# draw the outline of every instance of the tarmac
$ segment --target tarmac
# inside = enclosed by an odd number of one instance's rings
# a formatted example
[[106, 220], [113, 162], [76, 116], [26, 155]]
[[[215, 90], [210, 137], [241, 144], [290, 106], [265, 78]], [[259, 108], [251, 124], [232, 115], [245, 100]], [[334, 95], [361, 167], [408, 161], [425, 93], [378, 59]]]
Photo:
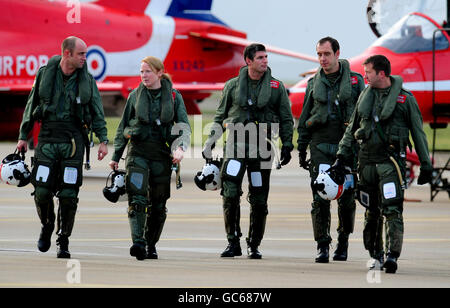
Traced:
[[[173, 176], [171, 196], [167, 203], [168, 217], [157, 249], [160, 259], [139, 261], [129, 255], [131, 243], [126, 202], [110, 203], [101, 195], [109, 170], [108, 163], [113, 149], [109, 145], [109, 155], [101, 163], [96, 160], [97, 146], [91, 152], [92, 170], [85, 171], [73, 233], [70, 239], [70, 250], [73, 258], [69, 260], [56, 258], [56, 234], [52, 238], [52, 246], [47, 253], [38, 252], [36, 244], [41, 229], [31, 194], [33, 190], [32, 184], [19, 188], [0, 183], [0, 287], [58, 287], [107, 287], [186, 288], [190, 289], [217, 288], [375, 288], [419, 287], [432, 288], [450, 287], [450, 202], [447, 192], [442, 192], [430, 203], [430, 186], [413, 185], [404, 193], [408, 201], [404, 205], [405, 232], [403, 249], [396, 275], [367, 269], [369, 257], [363, 246], [362, 237], [364, 208], [358, 204], [354, 234], [350, 236], [349, 257], [347, 262], [331, 261], [327, 264], [315, 264], [316, 246], [312, 234], [310, 180], [307, 171], [299, 168], [295, 153], [289, 164], [281, 169], [272, 171], [266, 232], [260, 250], [264, 257], [260, 260], [247, 259], [245, 239], [249, 222], [249, 206], [246, 200], [247, 186], [244, 181], [244, 195], [241, 200], [241, 220], [243, 257], [219, 258], [220, 254], [227, 245], [223, 219], [220, 193], [216, 191], [202, 191], [196, 187], [193, 178], [203, 165], [199, 148], [190, 149], [182, 163], [181, 174], [183, 188], [176, 190]], [[331, 233], [333, 239], [331, 255], [336, 245], [337, 204], [333, 201]], [[14, 151], [15, 143], [0, 143], [0, 158]], [[28, 151], [26, 158], [27, 164], [34, 151]]]

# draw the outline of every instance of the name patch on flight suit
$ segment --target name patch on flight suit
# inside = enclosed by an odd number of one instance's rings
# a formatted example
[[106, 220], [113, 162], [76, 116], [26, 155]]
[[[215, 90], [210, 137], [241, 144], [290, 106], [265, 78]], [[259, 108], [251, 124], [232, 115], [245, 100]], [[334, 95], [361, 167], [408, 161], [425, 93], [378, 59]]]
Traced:
[[251, 183], [253, 187], [262, 187], [262, 177], [261, 172], [257, 171], [259, 172], [251, 172]]
[[39, 165], [38, 169], [37, 167], [36, 177], [36, 181], [39, 181], [44, 183], [47, 182], [48, 177], [50, 173], [50, 168], [46, 166], [42, 165]]
[[406, 95], [399, 95], [397, 98], [397, 103], [403, 103], [401, 104], [405, 103], [406, 99]]
[[66, 167], [64, 171], [63, 181], [67, 184], [76, 184], [77, 182], [78, 172], [76, 168], [72, 167]]
[[354, 85], [358, 84], [358, 80], [356, 76], [351, 76], [350, 78], [352, 86], [353, 85]]
[[279, 82], [274, 80], [273, 79], [270, 83], [271, 88], [279, 89], [277, 88], [279, 88]]
[[387, 199], [395, 198], [397, 196], [395, 183], [393, 182], [388, 182], [390, 183], [385, 183], [383, 186], [383, 190], [384, 198]]
[[241, 167], [241, 163], [239, 161], [235, 160], [230, 160], [228, 163], [226, 170], [226, 173], [229, 175], [234, 177], [238, 175], [239, 172]]

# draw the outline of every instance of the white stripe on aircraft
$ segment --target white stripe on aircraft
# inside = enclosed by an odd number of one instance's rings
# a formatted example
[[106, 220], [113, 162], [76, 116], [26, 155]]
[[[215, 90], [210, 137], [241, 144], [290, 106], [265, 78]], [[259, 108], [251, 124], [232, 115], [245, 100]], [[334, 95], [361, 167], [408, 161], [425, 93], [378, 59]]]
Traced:
[[154, 56], [164, 61], [170, 49], [174, 37], [175, 29], [175, 22], [173, 18], [165, 15], [170, 5], [170, 1], [160, 0], [151, 0], [144, 13], [151, 18], [153, 27], [150, 40], [143, 46], [134, 50], [119, 52], [110, 52], [106, 54], [107, 64], [106, 76], [135, 76], [139, 74], [139, 66], [142, 59], [148, 56]]
[[[404, 82], [403, 85], [404, 88], [410, 91], [432, 91], [432, 82], [430, 81], [425, 81], [427, 82], [420, 81], [422, 82]], [[441, 80], [435, 82], [435, 90], [438, 91], [450, 91], [450, 80]], [[306, 88], [302, 87], [303, 88], [290, 88], [289, 91], [291, 93], [304, 93], [306, 92]]]
[[[428, 81], [424, 82], [404, 82], [403, 85], [404, 88], [411, 91], [432, 91], [433, 88], [432, 81]], [[450, 89], [450, 80], [441, 80], [435, 82], [435, 90], [438, 91], [449, 91]]]

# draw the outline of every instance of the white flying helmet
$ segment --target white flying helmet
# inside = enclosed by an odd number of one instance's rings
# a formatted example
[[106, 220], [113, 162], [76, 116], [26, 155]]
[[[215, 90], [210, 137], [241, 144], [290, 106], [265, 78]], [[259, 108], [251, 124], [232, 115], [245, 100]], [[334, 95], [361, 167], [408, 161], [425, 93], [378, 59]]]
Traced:
[[25, 186], [30, 183], [31, 175], [27, 165], [24, 161], [26, 159], [24, 154], [20, 155], [16, 153], [17, 149], [13, 154], [10, 154], [5, 157], [0, 165], [0, 181], [7, 183], [5, 184], [21, 187]]
[[213, 191], [219, 189], [221, 186], [220, 172], [220, 168], [223, 160], [211, 160], [206, 163], [203, 167], [202, 171], [199, 171], [194, 178], [196, 185], [202, 190], [209, 190]]
[[346, 166], [345, 173], [334, 168], [331, 168], [326, 171], [322, 170], [312, 185], [314, 190], [318, 193], [321, 198], [325, 200], [336, 200], [340, 198], [347, 189], [354, 188], [354, 183], [353, 176], [350, 171]]
[[[126, 172], [123, 170], [113, 170], [108, 176], [106, 185], [103, 190], [103, 194], [105, 198], [109, 201], [113, 203], [120, 201], [127, 201], [128, 197], [126, 193], [125, 180], [125, 176]], [[111, 181], [111, 183], [108, 187], [108, 181]]]

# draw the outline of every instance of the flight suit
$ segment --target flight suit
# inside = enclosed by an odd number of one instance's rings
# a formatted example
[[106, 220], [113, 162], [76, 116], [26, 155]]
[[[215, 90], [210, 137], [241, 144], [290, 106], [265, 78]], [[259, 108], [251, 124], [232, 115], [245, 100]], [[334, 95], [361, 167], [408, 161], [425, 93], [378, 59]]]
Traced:
[[249, 187], [248, 200], [250, 204], [250, 223], [248, 236], [246, 240], [249, 247], [259, 247], [264, 234], [266, 219], [268, 212], [267, 202], [270, 183], [270, 175], [273, 157], [271, 138], [278, 133], [285, 151], [292, 151], [293, 120], [289, 101], [285, 87], [281, 82], [271, 76], [270, 67], [259, 81], [252, 81], [248, 76], [248, 70], [246, 66], [241, 68], [238, 76], [226, 82], [219, 105], [215, 115], [214, 122], [219, 128], [220, 133], [216, 134], [212, 132], [205, 145], [212, 144], [220, 137], [223, 128], [229, 129], [229, 133], [224, 150], [224, 162], [221, 169], [223, 208], [226, 235], [229, 242], [239, 242], [240, 234], [240, 197], [243, 192], [241, 187], [243, 178], [246, 170], [249, 181]]
[[19, 140], [27, 140], [27, 137], [33, 126], [34, 121], [41, 121], [41, 127], [35, 152], [31, 181], [35, 189], [34, 198], [38, 214], [45, 232], [53, 232], [55, 218], [53, 198], [54, 194], [59, 200], [59, 206], [57, 216], [57, 230], [58, 238], [57, 243], [67, 246], [69, 237], [72, 233], [78, 202], [79, 189], [82, 184], [82, 169], [85, 147], [89, 142], [88, 138], [87, 127], [92, 129], [101, 142], [107, 141], [107, 132], [101, 99], [95, 81], [87, 71], [86, 64], [82, 69], [78, 69], [70, 76], [64, 76], [59, 64], [61, 56], [54, 56], [49, 61], [47, 65], [39, 69], [35, 82], [28, 99], [20, 129]]
[[[361, 75], [351, 71], [347, 60], [339, 60], [340, 66], [339, 70], [332, 79], [325, 74], [322, 68], [308, 82], [304, 103], [298, 126], [298, 150], [305, 153], [309, 144], [311, 160], [309, 170], [312, 184], [319, 174], [320, 169], [328, 169], [335, 161], [339, 142], [343, 135], [359, 96], [364, 87], [364, 81]], [[321, 246], [327, 246], [331, 243], [330, 228], [331, 221], [330, 206], [330, 201], [322, 199], [317, 192], [313, 191], [313, 198], [311, 215], [315, 241]], [[348, 190], [337, 200], [338, 206], [338, 237], [339, 243], [347, 243], [349, 234], [353, 232], [356, 207], [352, 191]], [[350, 162], [350, 168], [355, 169], [355, 163]]]
[[423, 123], [421, 114], [417, 103], [412, 94], [402, 88], [403, 79], [399, 76], [390, 76], [391, 82], [391, 87], [386, 89], [374, 89], [369, 86], [361, 94], [350, 123], [339, 145], [338, 155], [345, 157], [353, 155], [352, 148], [356, 141], [360, 144], [358, 159], [359, 186], [357, 195], [360, 201], [366, 208], [364, 228], [363, 234], [365, 247], [369, 252], [372, 258], [378, 259], [383, 256], [383, 241], [382, 236], [383, 226], [383, 216], [385, 217], [386, 241], [385, 249], [392, 258], [399, 258], [402, 249], [404, 229], [403, 216], [403, 208], [406, 168], [406, 147], [410, 146], [409, 137], [410, 133], [421, 164], [421, 169], [432, 170], [428, 150], [428, 146], [425, 134], [422, 127]]
[[181, 94], [176, 90], [172, 88], [172, 83], [166, 79], [161, 79], [161, 88], [157, 90], [149, 90], [142, 84], [130, 93], [114, 140], [115, 149], [112, 160], [118, 162], [128, 144], [126, 160], [126, 188], [128, 195], [128, 216], [133, 244], [152, 247], [158, 242], [166, 219], [166, 202], [170, 196], [170, 184], [172, 165], [171, 151], [181, 146], [185, 151], [190, 142], [190, 128], [184, 103]]

